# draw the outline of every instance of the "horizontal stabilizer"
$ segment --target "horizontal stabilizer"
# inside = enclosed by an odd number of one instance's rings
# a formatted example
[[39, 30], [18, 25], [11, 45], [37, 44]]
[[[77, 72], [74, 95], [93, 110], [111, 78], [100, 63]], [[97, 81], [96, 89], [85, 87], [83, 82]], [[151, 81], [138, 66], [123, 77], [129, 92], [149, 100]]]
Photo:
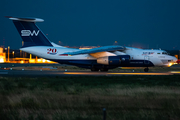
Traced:
[[39, 18], [35, 18], [27, 17], [22, 17], [24, 18], [17, 17], [5, 16], [5, 17], [10, 19], [13, 20], [19, 21], [30, 22], [43, 22], [44, 20]]

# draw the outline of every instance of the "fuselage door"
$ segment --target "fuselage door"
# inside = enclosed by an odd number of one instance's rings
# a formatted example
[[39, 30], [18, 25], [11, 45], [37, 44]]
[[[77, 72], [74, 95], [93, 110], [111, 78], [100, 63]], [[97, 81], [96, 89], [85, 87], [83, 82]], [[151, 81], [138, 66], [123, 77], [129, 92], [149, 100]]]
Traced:
[[149, 56], [144, 56], [144, 64], [149, 64]]

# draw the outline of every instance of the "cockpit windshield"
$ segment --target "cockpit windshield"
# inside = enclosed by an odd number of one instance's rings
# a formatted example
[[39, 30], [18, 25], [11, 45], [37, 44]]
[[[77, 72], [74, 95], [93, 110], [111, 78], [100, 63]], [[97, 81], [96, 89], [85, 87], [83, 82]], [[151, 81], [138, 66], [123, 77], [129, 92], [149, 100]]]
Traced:
[[162, 52], [162, 54], [164, 54], [168, 55], [168, 53], [166, 52]]
[[165, 51], [161, 52], [157, 52], [157, 54], [162, 55], [160, 54], [164, 55], [168, 55], [169, 54]]

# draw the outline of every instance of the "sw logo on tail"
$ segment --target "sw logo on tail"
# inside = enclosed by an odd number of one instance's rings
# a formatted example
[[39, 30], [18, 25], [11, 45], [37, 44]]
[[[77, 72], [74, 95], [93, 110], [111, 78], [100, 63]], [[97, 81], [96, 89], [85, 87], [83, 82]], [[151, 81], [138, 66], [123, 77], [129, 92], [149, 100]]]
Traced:
[[36, 35], [34, 36], [38, 36], [39, 32], [39, 30], [36, 32], [34, 29], [32, 33], [30, 30], [21, 30], [21, 36], [31, 36], [29, 35], [33, 36]]

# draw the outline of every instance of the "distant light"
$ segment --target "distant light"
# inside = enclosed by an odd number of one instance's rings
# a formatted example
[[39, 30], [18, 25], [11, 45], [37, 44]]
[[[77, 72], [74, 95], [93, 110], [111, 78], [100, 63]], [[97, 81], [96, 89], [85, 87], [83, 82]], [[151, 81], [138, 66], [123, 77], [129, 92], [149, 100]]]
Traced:
[[46, 60], [44, 59], [42, 60], [43, 64]]
[[41, 62], [41, 59], [36, 60], [39, 62]]
[[35, 63], [35, 59], [29, 59], [29, 63]]
[[81, 49], [93, 49], [91, 48], [78, 48]]
[[47, 62], [52, 62], [49, 60], [47, 60]]
[[0, 60], [0, 63], [4, 63], [4, 59], [2, 57]]

